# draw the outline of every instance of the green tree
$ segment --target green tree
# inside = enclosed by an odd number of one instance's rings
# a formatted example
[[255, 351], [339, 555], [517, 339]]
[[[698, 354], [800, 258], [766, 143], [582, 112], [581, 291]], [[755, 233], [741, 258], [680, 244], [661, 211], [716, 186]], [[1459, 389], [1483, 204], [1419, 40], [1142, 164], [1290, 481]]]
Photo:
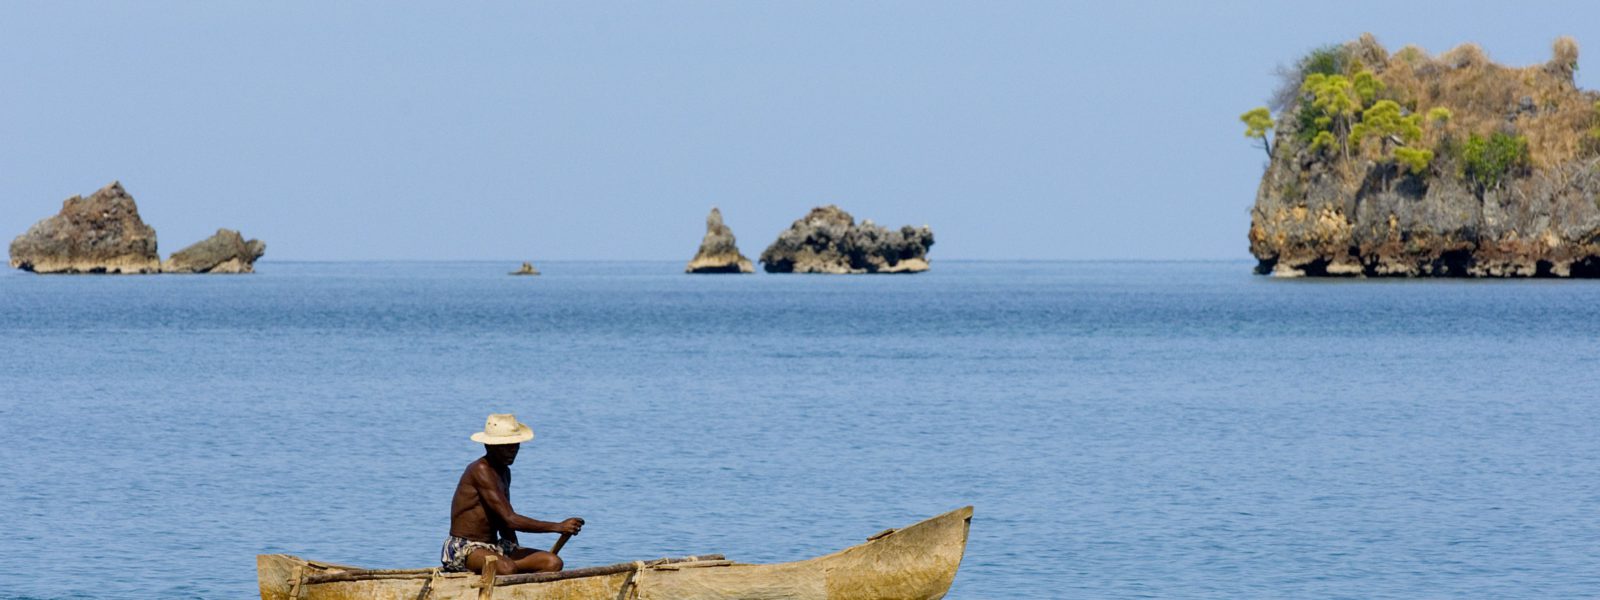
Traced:
[[1268, 108], [1264, 107], [1257, 107], [1242, 114], [1239, 118], [1246, 126], [1245, 137], [1259, 139], [1270, 161], [1271, 159], [1271, 148], [1267, 133], [1275, 127]]
[[1352, 87], [1363, 106], [1370, 106], [1375, 101], [1377, 94], [1385, 89], [1385, 85], [1370, 71], [1364, 69], [1353, 76]]
[[[1380, 154], [1388, 150], [1392, 143], [1394, 147], [1391, 156], [1395, 162], [1406, 166], [1413, 175], [1422, 174], [1435, 155], [1432, 150], [1414, 147], [1423, 138], [1422, 114], [1405, 115], [1398, 103], [1392, 100], [1380, 100], [1364, 111], [1360, 122], [1354, 125], [1351, 132], [1353, 143], [1358, 147], [1369, 138], [1378, 138]], [[1429, 114], [1436, 114], [1439, 108]]]
[[1430, 150], [1400, 146], [1394, 149], [1393, 153], [1397, 162], [1407, 166], [1413, 175], [1421, 174], [1427, 167], [1434, 157], [1434, 152]]
[[1338, 145], [1338, 140], [1330, 131], [1318, 131], [1315, 136], [1311, 141], [1310, 148], [1313, 152], [1332, 148]]
[[1461, 149], [1462, 175], [1478, 184], [1480, 191], [1492, 187], [1497, 187], [1514, 171], [1526, 168], [1530, 160], [1529, 156], [1528, 139], [1520, 134], [1515, 136], [1497, 132], [1486, 138], [1473, 133]]
[[1355, 94], [1352, 82], [1342, 75], [1324, 75], [1320, 73], [1314, 73], [1307, 76], [1302, 87], [1303, 92], [1311, 96], [1311, 104], [1320, 114], [1313, 122], [1319, 132], [1313, 139], [1313, 149], [1326, 145], [1320, 141], [1323, 137], [1320, 132], [1330, 132], [1340, 145], [1343, 155], [1348, 159], [1348, 139], [1352, 122], [1357, 110], [1360, 106], [1360, 100]]
[[1453, 113], [1448, 108], [1442, 107], [1436, 107], [1429, 110], [1427, 114], [1427, 119], [1430, 123], [1443, 124], [1449, 122], [1453, 117]]
[[1307, 76], [1314, 74], [1332, 75], [1344, 72], [1349, 60], [1349, 51], [1341, 44], [1330, 44], [1312, 50], [1298, 61], [1297, 66], [1300, 73]]
[[1352, 143], [1358, 147], [1367, 137], [1379, 137], [1381, 149], [1386, 149], [1390, 142], [1405, 144], [1418, 142], [1422, 138], [1421, 114], [1403, 115], [1399, 104], [1391, 100], [1381, 100], [1363, 112], [1361, 121], [1353, 126], [1351, 131]]

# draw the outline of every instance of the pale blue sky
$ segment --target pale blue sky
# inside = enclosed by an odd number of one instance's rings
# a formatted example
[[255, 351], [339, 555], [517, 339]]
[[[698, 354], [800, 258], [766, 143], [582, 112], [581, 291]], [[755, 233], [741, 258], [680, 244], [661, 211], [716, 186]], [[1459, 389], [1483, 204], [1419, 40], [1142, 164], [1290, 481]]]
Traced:
[[[1391, 51], [1412, 42], [1436, 54], [1464, 41], [1478, 41], [1495, 60], [1520, 65], [1547, 60], [1552, 39], [1565, 33], [1600, 53], [1599, 11], [1588, 3], [1348, 2], [1289, 5], [1283, 2], [867, 2], [455, 3], [7, 2], [0, 5], [0, 236], [7, 240], [58, 209], [60, 200], [120, 178], [157, 231], [165, 255], [226, 225], [267, 241], [272, 259], [689, 259], [698, 244], [707, 208], [718, 204], [750, 257], [811, 206], [830, 202], [881, 224], [931, 224], [938, 237], [933, 259], [1245, 259], [1248, 215], [1264, 156], [1243, 137], [1237, 114], [1263, 103], [1275, 84], [1273, 69], [1316, 46], [1373, 32]], [[1595, 72], [1581, 68], [1579, 85], [1593, 88]]]

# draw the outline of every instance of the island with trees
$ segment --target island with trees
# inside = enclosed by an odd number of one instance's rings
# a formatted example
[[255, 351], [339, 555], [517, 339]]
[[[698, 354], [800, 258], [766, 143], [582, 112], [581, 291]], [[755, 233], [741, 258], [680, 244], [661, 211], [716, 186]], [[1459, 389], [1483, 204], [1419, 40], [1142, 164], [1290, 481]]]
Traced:
[[1478, 45], [1465, 44], [1435, 57], [1412, 45], [1390, 54], [1370, 33], [1353, 42], [1317, 48], [1279, 72], [1283, 81], [1268, 105], [1241, 114], [1246, 136], [1255, 140], [1269, 157], [1251, 212], [1249, 242], [1258, 273], [1291, 276], [1600, 277], [1600, 94], [1575, 86], [1579, 47], [1570, 37], [1555, 40], [1549, 62], [1520, 68], [1495, 64]]

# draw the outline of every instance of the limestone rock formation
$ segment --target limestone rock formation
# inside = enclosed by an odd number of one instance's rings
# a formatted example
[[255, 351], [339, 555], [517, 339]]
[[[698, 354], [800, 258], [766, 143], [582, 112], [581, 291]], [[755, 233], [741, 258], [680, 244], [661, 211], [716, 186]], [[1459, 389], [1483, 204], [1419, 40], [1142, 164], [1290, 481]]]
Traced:
[[74, 196], [64, 201], [60, 212], [37, 223], [11, 242], [9, 250], [11, 267], [40, 273], [156, 273], [161, 271], [155, 230], [142, 221], [134, 200], [117, 181], [86, 197]]
[[232, 274], [253, 273], [253, 263], [264, 254], [265, 244], [259, 240], [246, 241], [238, 231], [220, 228], [214, 235], [175, 253], [162, 263], [162, 271], [169, 273], [201, 273]]
[[754, 269], [751, 261], [739, 252], [734, 235], [724, 223], [719, 209], [713, 207], [706, 220], [706, 231], [696, 256], [687, 264], [686, 273], [752, 273]]
[[1434, 59], [1413, 46], [1390, 54], [1369, 35], [1354, 43], [1318, 50], [1299, 63], [1286, 84], [1268, 164], [1256, 195], [1248, 238], [1258, 273], [1296, 276], [1600, 277], [1600, 94], [1576, 88], [1571, 75], [1578, 51], [1571, 39], [1557, 40], [1551, 62], [1517, 69], [1493, 64], [1476, 45], [1467, 44]]
[[917, 229], [907, 225], [897, 230], [886, 229], [866, 219], [858, 225], [849, 213], [833, 205], [814, 208], [803, 218], [796, 221], [775, 240], [759, 257], [765, 271], [775, 273], [818, 273], [841, 274], [882, 273], [912, 273], [929, 269], [927, 254], [934, 242], [933, 232], [926, 226]]

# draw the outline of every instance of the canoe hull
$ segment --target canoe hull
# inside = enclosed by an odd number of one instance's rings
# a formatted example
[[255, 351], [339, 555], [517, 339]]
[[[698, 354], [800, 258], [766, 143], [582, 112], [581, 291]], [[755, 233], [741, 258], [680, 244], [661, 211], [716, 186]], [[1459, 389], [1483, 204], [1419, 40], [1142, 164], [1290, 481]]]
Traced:
[[[967, 506], [832, 554], [801, 561], [763, 565], [691, 563], [640, 568], [621, 573], [534, 583], [499, 584], [494, 587], [492, 597], [497, 600], [895, 600], [935, 600], [943, 597], [952, 584], [964, 552], [972, 510]], [[425, 582], [429, 585], [428, 599], [474, 600], [479, 598], [478, 575], [449, 574], [430, 577], [423, 575], [301, 585], [297, 600], [336, 600], [373, 599], [416, 600]], [[260, 555], [257, 562], [262, 600], [290, 600], [297, 572], [340, 572], [341, 567], [312, 563], [288, 555]]]

